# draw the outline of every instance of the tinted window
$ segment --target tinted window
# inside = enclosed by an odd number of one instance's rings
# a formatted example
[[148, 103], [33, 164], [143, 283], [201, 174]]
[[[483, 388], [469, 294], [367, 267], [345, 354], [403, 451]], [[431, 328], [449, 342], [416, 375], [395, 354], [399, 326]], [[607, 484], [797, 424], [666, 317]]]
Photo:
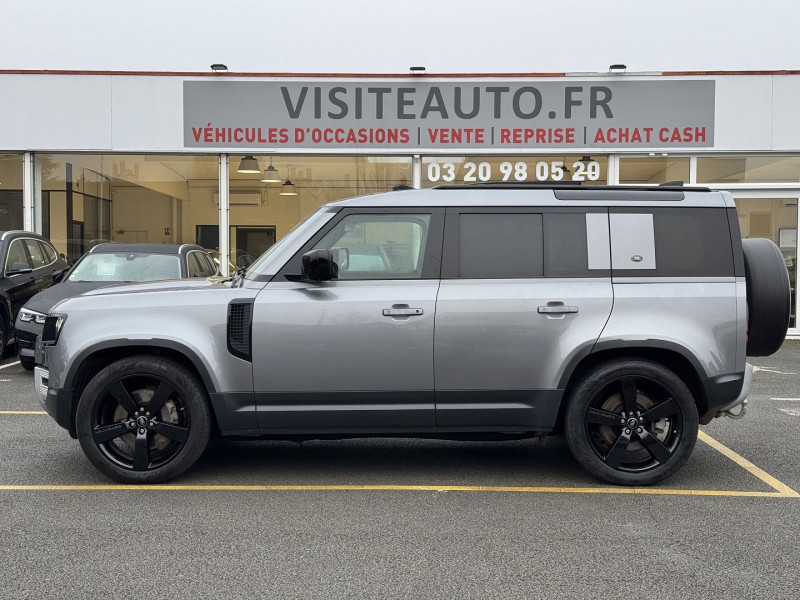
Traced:
[[[624, 269], [614, 268], [614, 275], [621, 276], [707, 277], [734, 276], [731, 240], [726, 210], [714, 208], [656, 208], [645, 211], [641, 209], [614, 209], [612, 213], [623, 214], [652, 214], [653, 226], [653, 238], [655, 246], [655, 269]], [[625, 233], [616, 231], [612, 228], [613, 236]], [[612, 236], [612, 246], [616, 242]]]
[[57, 258], [57, 254], [55, 249], [49, 243], [39, 241], [42, 248], [48, 263], [54, 262]]
[[43, 249], [37, 240], [27, 239], [25, 242], [31, 257], [32, 267], [36, 269], [44, 266], [50, 262], [46, 257]]
[[459, 277], [464, 278], [482, 279], [491, 278], [520, 278], [541, 277], [543, 273], [543, 252], [542, 215], [529, 213], [461, 213], [459, 220]]
[[588, 260], [586, 214], [582, 213], [558, 214], [544, 214], [545, 266], [545, 276], [550, 277], [597, 277], [604, 274], [608, 277], [608, 272], [590, 271], [588, 267]]

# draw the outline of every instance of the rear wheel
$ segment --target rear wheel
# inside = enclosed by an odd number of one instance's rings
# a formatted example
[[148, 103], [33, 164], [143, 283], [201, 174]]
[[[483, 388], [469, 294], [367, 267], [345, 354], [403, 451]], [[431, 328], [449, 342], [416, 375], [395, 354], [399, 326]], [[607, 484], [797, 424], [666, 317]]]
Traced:
[[27, 370], [33, 370], [35, 366], [35, 359], [31, 357], [18, 356], [21, 365]]
[[624, 485], [651, 485], [672, 475], [686, 462], [694, 447], [698, 431], [698, 414], [694, 400], [687, 386], [675, 373], [656, 363], [635, 359], [629, 359], [602, 364], [591, 370], [571, 393], [565, 419], [565, 432], [568, 444], [575, 458], [593, 475], [608, 482]]
[[188, 370], [171, 360], [150, 356], [135, 356], [122, 359], [105, 367], [88, 384], [79, 401], [76, 416], [76, 428], [81, 446], [89, 460], [101, 471], [116, 480], [127, 483], [155, 483], [175, 478], [193, 465], [203, 452], [210, 438], [211, 416], [203, 388]]

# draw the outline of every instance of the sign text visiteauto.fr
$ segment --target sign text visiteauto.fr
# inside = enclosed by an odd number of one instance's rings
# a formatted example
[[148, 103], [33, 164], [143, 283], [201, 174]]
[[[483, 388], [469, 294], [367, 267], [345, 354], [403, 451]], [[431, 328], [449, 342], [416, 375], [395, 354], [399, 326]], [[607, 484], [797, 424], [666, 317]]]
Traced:
[[450, 82], [402, 81], [325, 82], [293, 81], [184, 81], [184, 146], [193, 148], [272, 149], [320, 149], [339, 150], [376, 149], [410, 151], [472, 149], [519, 150], [587, 148], [665, 148], [714, 147], [715, 82], [702, 80], [634, 81], [460, 81]]

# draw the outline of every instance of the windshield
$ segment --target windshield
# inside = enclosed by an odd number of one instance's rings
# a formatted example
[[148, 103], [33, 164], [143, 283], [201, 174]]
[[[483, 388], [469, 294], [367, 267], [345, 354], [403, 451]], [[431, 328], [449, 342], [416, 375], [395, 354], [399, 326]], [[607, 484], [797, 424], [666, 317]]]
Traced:
[[111, 253], [87, 254], [74, 268], [67, 280], [73, 282], [139, 282], [181, 278], [180, 260], [177, 255], [156, 254], [139, 252], [128, 252], [126, 253]]

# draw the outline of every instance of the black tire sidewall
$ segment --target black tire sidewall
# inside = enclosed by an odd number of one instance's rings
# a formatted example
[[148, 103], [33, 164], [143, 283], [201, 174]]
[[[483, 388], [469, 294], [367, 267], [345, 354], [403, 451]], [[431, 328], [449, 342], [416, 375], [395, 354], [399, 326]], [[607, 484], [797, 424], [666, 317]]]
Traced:
[[[588, 472], [602, 480], [619, 485], [652, 485], [669, 477], [682, 467], [692, 452], [697, 438], [699, 423], [697, 407], [689, 389], [681, 378], [672, 371], [655, 362], [632, 358], [618, 360], [597, 366], [588, 372], [570, 393], [565, 417], [564, 430], [568, 445], [575, 458]], [[667, 389], [676, 401], [683, 414], [683, 428], [678, 446], [670, 459], [665, 463], [645, 472], [637, 473], [616, 470], [608, 466], [593, 450], [588, 439], [585, 424], [585, 415], [593, 400], [607, 385], [615, 380], [630, 376], [650, 379]]]
[[35, 358], [31, 357], [18, 356], [20, 363], [24, 369], [29, 370], [33, 370], [35, 367]]
[[[94, 376], [81, 394], [76, 413], [76, 428], [80, 444], [87, 457], [96, 468], [113, 479], [125, 483], [157, 483], [172, 479], [183, 473], [197, 461], [207, 446], [211, 430], [211, 414], [204, 390], [193, 375], [185, 368], [174, 361], [161, 357], [141, 355], [121, 359], [105, 367]], [[120, 378], [138, 374], [156, 376], [170, 383], [180, 394], [185, 410], [189, 412], [190, 422], [188, 439], [175, 457], [163, 466], [146, 471], [134, 471], [118, 466], [108, 459], [95, 444], [92, 434], [93, 415], [107, 387]]]

